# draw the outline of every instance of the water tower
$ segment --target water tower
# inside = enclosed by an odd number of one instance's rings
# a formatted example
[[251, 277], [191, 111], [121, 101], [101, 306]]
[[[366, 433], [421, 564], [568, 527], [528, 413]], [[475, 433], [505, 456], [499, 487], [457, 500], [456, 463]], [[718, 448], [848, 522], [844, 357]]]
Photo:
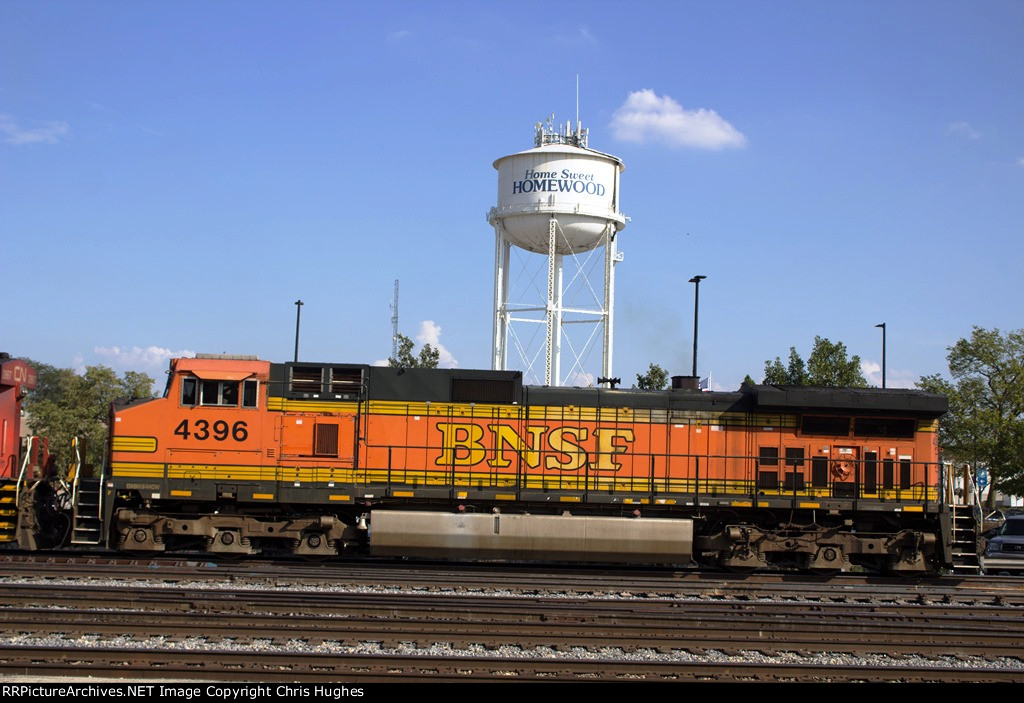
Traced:
[[[493, 164], [498, 173], [498, 204], [488, 212], [488, 222], [494, 227], [496, 240], [492, 369], [507, 369], [510, 344], [520, 358], [511, 365], [531, 375], [540, 352], [544, 351], [544, 385], [580, 384], [587, 373], [583, 366], [598, 337], [602, 340], [601, 376], [611, 376], [613, 344], [614, 265], [623, 259], [616, 246], [616, 234], [625, 227], [626, 218], [619, 210], [619, 178], [625, 167], [619, 158], [587, 148], [587, 133], [577, 120], [575, 131], [569, 123], [555, 127], [551, 118], [545, 124], [537, 123], [534, 148], [497, 159]], [[547, 256], [546, 292], [538, 285], [526, 287], [534, 293], [511, 303], [509, 297], [512, 247], [522, 250], [516, 258], [525, 266], [531, 257]], [[546, 333], [541, 351], [530, 344], [531, 335], [517, 333], [521, 330], [542, 325]], [[571, 355], [571, 365], [563, 375], [561, 360], [563, 343]], [[563, 294], [570, 288], [585, 299], [564, 304]], [[563, 262], [572, 261], [568, 281], [563, 275]], [[597, 267], [593, 259], [603, 249], [603, 266]]]

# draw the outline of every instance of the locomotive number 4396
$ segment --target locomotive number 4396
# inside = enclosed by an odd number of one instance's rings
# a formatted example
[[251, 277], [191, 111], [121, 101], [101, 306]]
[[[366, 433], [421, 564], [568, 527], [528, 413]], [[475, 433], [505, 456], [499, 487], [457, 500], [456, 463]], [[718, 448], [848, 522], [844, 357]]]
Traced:
[[238, 421], [231, 425], [223, 420], [215, 421], [212, 425], [212, 432], [210, 422], [204, 419], [195, 420], [192, 424], [192, 429], [189, 428], [189, 420], [185, 419], [178, 424], [173, 433], [185, 439], [191, 438], [202, 441], [211, 438], [217, 441], [225, 441], [230, 437], [233, 441], [242, 442], [248, 438], [247, 425], [245, 421]]

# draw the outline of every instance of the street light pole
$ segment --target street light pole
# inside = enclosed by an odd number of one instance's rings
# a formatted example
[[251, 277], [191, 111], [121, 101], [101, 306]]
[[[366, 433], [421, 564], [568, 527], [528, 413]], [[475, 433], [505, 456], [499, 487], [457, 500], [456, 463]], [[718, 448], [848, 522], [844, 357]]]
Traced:
[[695, 297], [694, 320], [693, 349], [693, 357], [692, 376], [697, 379], [697, 363], [698, 341], [698, 321], [699, 299], [699, 283], [707, 277], [702, 275], [696, 275], [688, 281], [695, 284]]
[[304, 303], [300, 300], [296, 300], [295, 305], [297, 306], [296, 327], [294, 361], [298, 362], [299, 338], [300, 321], [301, 311], [301, 307]]
[[881, 365], [882, 375], [882, 388], [886, 389], [886, 323], [881, 323], [876, 325], [876, 328], [882, 328], [882, 361]]

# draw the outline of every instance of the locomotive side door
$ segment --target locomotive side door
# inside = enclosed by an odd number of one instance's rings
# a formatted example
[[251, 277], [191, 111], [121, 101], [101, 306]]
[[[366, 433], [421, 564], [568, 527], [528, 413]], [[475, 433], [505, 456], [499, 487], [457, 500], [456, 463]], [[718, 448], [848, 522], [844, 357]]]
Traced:
[[[281, 419], [281, 441], [282, 477], [288, 481], [304, 479], [316, 482], [333, 482], [356, 483], [353, 471], [355, 458], [356, 416], [350, 413], [323, 415], [285, 413]], [[312, 476], [304, 476], [303, 466], [313, 468]]]

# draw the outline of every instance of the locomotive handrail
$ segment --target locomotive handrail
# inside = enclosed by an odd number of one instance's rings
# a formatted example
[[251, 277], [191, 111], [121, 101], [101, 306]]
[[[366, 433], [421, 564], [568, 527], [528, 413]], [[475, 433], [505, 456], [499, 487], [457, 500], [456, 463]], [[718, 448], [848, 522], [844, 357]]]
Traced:
[[108, 441], [105, 446], [100, 468], [100, 473], [97, 491], [97, 513], [99, 517], [103, 515], [104, 492], [104, 487], [106, 476], [106, 469], [110, 458], [109, 454], [110, 450], [110, 445]]
[[[920, 474], [935, 462], [909, 461], [908, 484], [898, 474], [889, 481], [879, 480], [869, 490], [862, 465], [858, 481], [838, 482], [829, 477], [819, 484], [814, 481], [807, 462], [792, 473], [806, 477], [806, 483], [793, 479], [772, 488], [759, 485], [755, 470], [759, 456], [755, 454], [681, 453], [665, 452], [643, 453], [646, 470], [625, 476], [625, 482], [632, 485], [612, 488], [602, 484], [613, 478], [614, 472], [593, 473], [594, 452], [581, 449], [562, 449], [563, 453], [582, 457], [576, 479], [570, 474], [532, 475], [533, 481], [526, 481], [525, 466], [520, 455], [513, 465], [513, 474], [499, 476], [492, 467], [458, 466], [447, 436], [438, 443], [409, 442], [402, 447], [407, 450], [435, 450], [447, 455], [447, 461], [433, 469], [440, 474], [434, 478], [430, 477], [432, 466], [394, 466], [391, 445], [379, 466], [388, 484], [409, 482], [447, 486], [454, 494], [459, 486], [468, 485], [482, 479], [481, 486], [514, 488], [518, 497], [523, 491], [544, 490], [578, 490], [586, 497], [598, 490], [637, 492], [637, 487], [651, 496], [657, 493], [691, 493], [694, 505], [699, 508], [704, 494], [733, 493], [758, 499], [780, 497], [834, 498], [855, 501], [880, 501], [897, 505], [905, 503], [923, 504], [926, 510], [940, 500], [941, 490], [938, 479], [933, 487]], [[689, 477], [673, 477], [658, 469], [659, 464], [677, 464], [682, 461], [691, 468]], [[727, 462], [741, 462], [748, 467], [746, 478], [728, 478], [725, 473]], [[491, 448], [479, 450], [490, 458], [511, 448]], [[836, 487], [841, 485], [850, 493], [835, 494]], [[446, 411], [445, 418], [452, 419], [452, 415]]]
[[78, 491], [81, 474], [81, 458], [79, 450], [79, 441], [77, 436], [74, 436], [71, 443], [74, 456], [74, 465], [75, 475], [72, 484], [72, 492], [71, 501], [72, 506], [76, 505]]
[[[360, 449], [368, 433], [369, 411], [369, 398], [368, 385], [362, 374], [359, 386], [359, 393], [356, 405], [356, 416], [354, 422], [354, 429], [353, 470], [358, 472], [360, 465]], [[367, 407], [367, 412], [362, 411], [365, 403]]]
[[28, 437], [28, 443], [16, 485], [15, 496], [15, 506], [20, 505], [20, 495], [21, 487], [23, 483], [29, 460], [32, 455], [32, 445], [34, 441], [38, 441], [38, 436], [32, 435]]

